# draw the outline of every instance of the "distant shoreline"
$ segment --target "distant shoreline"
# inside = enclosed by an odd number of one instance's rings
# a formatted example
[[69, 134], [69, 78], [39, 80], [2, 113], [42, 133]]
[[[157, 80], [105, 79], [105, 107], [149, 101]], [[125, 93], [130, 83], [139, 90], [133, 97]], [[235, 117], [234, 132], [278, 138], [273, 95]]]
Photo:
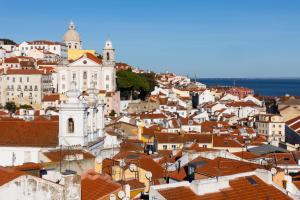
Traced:
[[[232, 86], [249, 88], [254, 90], [255, 93], [258, 94], [265, 96], [286, 96], [284, 95], [300, 96], [300, 78], [197, 78], [196, 81], [207, 85], [208, 87], [213, 86], [227, 86], [232, 87]], [[194, 80], [196, 79], [191, 79]]]

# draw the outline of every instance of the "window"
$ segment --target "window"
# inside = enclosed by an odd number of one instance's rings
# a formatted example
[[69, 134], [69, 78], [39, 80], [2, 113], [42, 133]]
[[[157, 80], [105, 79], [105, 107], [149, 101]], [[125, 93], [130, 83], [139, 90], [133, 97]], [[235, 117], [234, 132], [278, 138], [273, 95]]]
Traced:
[[273, 128], [275, 128], [275, 124], [273, 124]]
[[85, 70], [83, 73], [83, 79], [87, 79], [87, 72]]
[[29, 82], [29, 77], [27, 77], [27, 82]]
[[31, 152], [29, 151], [25, 151], [24, 154], [24, 162], [26, 163], [27, 162], [31, 162]]
[[65, 75], [62, 75], [62, 79], [64, 82], [65, 78]]
[[106, 79], [108, 82], [109, 78], [109, 75], [106, 75]]
[[203, 145], [203, 148], [207, 148], [207, 145]]
[[107, 83], [106, 85], [106, 90], [110, 89], [109, 88], [109, 85]]
[[176, 145], [172, 145], [172, 149], [176, 149]]
[[166, 150], [167, 149], [167, 145], [163, 145], [163, 149]]
[[73, 81], [75, 81], [76, 77], [76, 73], [73, 73], [72, 76]]
[[72, 118], [69, 118], [68, 121], [68, 132], [70, 133], [74, 133], [74, 122]]
[[22, 77], [20, 77], [20, 82], [22, 82]]
[[62, 88], [64, 91], [65, 89], [65, 85], [63, 83]]
[[110, 55], [108, 51], [106, 55], [107, 56], [107, 60], [110, 60]]

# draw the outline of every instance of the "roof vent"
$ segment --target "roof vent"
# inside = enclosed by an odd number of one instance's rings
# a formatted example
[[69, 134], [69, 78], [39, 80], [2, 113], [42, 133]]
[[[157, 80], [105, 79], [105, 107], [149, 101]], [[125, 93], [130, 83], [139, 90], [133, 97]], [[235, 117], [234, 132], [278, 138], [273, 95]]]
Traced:
[[253, 178], [254, 177], [246, 177], [247, 181], [252, 185], [254, 186], [258, 184], [257, 183]]

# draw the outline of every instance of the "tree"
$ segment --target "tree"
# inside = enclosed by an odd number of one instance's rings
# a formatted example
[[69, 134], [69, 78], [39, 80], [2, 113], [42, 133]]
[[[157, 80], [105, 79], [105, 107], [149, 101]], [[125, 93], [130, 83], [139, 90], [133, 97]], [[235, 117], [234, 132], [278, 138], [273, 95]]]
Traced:
[[5, 107], [3, 107], [9, 111], [9, 112], [14, 113], [15, 113], [16, 110], [16, 106], [14, 102], [6, 102]]
[[24, 104], [25, 105], [20, 105], [19, 108], [22, 109], [32, 109], [34, 108], [30, 105]]
[[145, 99], [145, 98], [151, 91], [149, 82], [146, 77], [135, 73], [130, 70], [125, 70], [117, 72], [117, 86], [121, 93], [121, 98], [126, 99], [130, 99], [131, 97], [134, 99], [140, 98], [141, 99]]

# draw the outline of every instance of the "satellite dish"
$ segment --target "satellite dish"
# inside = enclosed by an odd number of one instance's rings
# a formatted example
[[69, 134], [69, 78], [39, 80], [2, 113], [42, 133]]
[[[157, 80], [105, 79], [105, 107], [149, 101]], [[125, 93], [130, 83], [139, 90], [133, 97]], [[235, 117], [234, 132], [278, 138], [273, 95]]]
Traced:
[[129, 170], [132, 172], [137, 171], [137, 166], [134, 164], [130, 164], [129, 166]]
[[119, 191], [118, 193], [118, 197], [121, 199], [123, 199], [125, 196], [125, 192], [123, 191]]
[[271, 167], [271, 174], [274, 175], [277, 173], [277, 169], [273, 167], [272, 169]]
[[147, 171], [145, 175], [146, 177], [146, 178], [150, 180], [152, 177], [152, 172], [148, 171], [148, 173]]
[[119, 166], [122, 168], [126, 166], [126, 164], [124, 160], [122, 160], [119, 162]]
[[116, 195], [115, 194], [111, 194], [110, 196], [110, 200], [116, 200]]

